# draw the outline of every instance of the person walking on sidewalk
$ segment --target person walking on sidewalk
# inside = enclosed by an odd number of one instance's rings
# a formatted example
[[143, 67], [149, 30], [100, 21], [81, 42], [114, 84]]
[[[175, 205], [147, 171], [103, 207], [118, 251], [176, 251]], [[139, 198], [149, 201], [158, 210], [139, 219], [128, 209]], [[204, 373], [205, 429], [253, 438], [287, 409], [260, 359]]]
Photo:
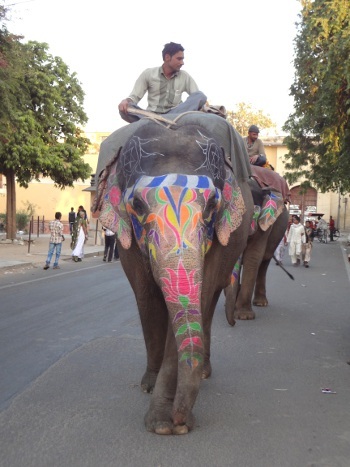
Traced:
[[63, 233], [63, 225], [60, 221], [62, 214], [59, 212], [55, 212], [55, 221], [50, 221], [49, 225], [50, 233], [50, 239], [48, 255], [46, 261], [46, 263], [43, 269], [45, 270], [49, 269], [51, 260], [54, 252], [56, 249], [56, 254], [53, 266], [53, 269], [61, 269], [58, 265], [59, 258], [61, 253], [62, 243], [65, 239]]
[[102, 227], [103, 232], [104, 230], [105, 238], [105, 247], [104, 252], [103, 261], [107, 261], [107, 254], [108, 256], [108, 262], [112, 262], [113, 255], [114, 251], [115, 239], [115, 233], [109, 229], [104, 227]]
[[74, 207], [71, 207], [71, 210], [68, 215], [70, 231], [71, 236], [73, 232], [74, 223], [76, 218], [76, 214], [74, 210]]
[[88, 239], [87, 219], [85, 219], [85, 214], [83, 210], [79, 210], [78, 215], [74, 224], [71, 245], [72, 253], [72, 257], [73, 261], [77, 262], [81, 262], [84, 255], [84, 245]]

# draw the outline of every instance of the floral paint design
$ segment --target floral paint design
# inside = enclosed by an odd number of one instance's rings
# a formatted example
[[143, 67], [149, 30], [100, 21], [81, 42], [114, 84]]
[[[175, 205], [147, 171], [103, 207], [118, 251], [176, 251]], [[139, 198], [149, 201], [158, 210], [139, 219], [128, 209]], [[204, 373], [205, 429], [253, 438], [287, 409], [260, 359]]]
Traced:
[[261, 210], [261, 207], [257, 205], [254, 205], [254, 208], [253, 215], [250, 228], [250, 232], [249, 234], [250, 236], [257, 232], [258, 225], [258, 221]]
[[[214, 231], [214, 223], [217, 210], [220, 205], [221, 195], [207, 176], [190, 176], [175, 174], [170, 174], [166, 176], [154, 177], [141, 177], [132, 189], [127, 190], [124, 196], [124, 202], [132, 223], [136, 238], [143, 252], [149, 253], [152, 260], [157, 261], [157, 251], [161, 249], [161, 257], [172, 255], [182, 256], [186, 250], [201, 248], [204, 255], [211, 247]], [[209, 214], [207, 219], [203, 219], [203, 213], [212, 194], [214, 194], [216, 202], [215, 209]], [[138, 213], [134, 206], [136, 198], [141, 199], [146, 208], [142, 213]]]
[[222, 245], [227, 245], [229, 240], [230, 234], [239, 227], [242, 222], [243, 215], [246, 210], [242, 194], [237, 182], [234, 178], [233, 174], [230, 170], [226, 170], [226, 178], [222, 194], [223, 200], [223, 213], [217, 221], [215, 227], [219, 240]]
[[283, 209], [284, 205], [283, 198], [281, 194], [277, 192], [271, 191], [270, 195], [266, 195], [259, 219], [259, 225], [262, 230], [265, 231], [274, 223], [279, 215]]
[[173, 324], [177, 330], [175, 335], [178, 346], [178, 351], [180, 355], [180, 362], [185, 362], [191, 369], [195, 369], [203, 360], [203, 343], [200, 336], [202, 333], [201, 316], [199, 299], [201, 295], [201, 280], [195, 281], [196, 270], [191, 270], [187, 271], [183, 265], [182, 259], [180, 259], [178, 265], [178, 269], [164, 268], [169, 277], [162, 277], [161, 279], [164, 285], [163, 290], [164, 295], [167, 302], [175, 304], [180, 309], [176, 313], [173, 319]]

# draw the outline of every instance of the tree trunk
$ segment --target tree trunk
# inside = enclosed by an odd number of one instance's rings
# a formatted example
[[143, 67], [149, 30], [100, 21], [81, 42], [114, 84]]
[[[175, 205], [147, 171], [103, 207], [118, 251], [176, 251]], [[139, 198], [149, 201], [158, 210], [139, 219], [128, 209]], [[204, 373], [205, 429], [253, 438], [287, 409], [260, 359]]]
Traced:
[[10, 169], [6, 173], [6, 192], [7, 196], [6, 219], [6, 234], [7, 234], [6, 238], [13, 240], [16, 238], [16, 197], [15, 172]]

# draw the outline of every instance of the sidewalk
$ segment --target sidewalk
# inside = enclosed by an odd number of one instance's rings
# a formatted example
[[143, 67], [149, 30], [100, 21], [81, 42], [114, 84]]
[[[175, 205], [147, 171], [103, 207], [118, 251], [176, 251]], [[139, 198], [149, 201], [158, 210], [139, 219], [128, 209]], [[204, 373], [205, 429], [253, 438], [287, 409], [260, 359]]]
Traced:
[[[33, 267], [44, 266], [48, 251], [50, 234], [43, 234], [38, 237], [35, 235], [31, 236], [31, 242], [28, 246], [28, 235], [17, 236], [18, 243], [6, 243], [4, 234], [0, 234], [0, 269], [11, 269], [25, 267]], [[104, 247], [103, 243], [99, 245], [95, 245], [95, 233], [91, 232], [88, 240], [84, 248], [84, 256], [86, 257], [103, 255]], [[65, 240], [63, 243], [60, 261], [71, 260], [70, 236], [65, 234]], [[102, 243], [98, 237], [96, 241]]]

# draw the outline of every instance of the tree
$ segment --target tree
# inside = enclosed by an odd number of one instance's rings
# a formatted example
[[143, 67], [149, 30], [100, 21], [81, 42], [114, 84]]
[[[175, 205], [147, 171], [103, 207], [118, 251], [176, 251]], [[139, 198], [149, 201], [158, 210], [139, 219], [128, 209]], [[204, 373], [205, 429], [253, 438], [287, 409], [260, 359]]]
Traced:
[[1, 91], [9, 104], [6, 112], [0, 113], [0, 172], [6, 176], [7, 188], [7, 238], [14, 239], [16, 234], [15, 221], [15, 187], [16, 179], [20, 186], [27, 187], [32, 178], [38, 180], [40, 176], [51, 178], [57, 187], [73, 186], [73, 182], [79, 179], [85, 180], [91, 174], [91, 167], [83, 161], [82, 157], [87, 151], [89, 140], [83, 137], [79, 125], [86, 123], [87, 117], [82, 107], [84, 94], [75, 73], [70, 73], [67, 65], [58, 57], [54, 57], [48, 53], [48, 45], [44, 43], [30, 42], [23, 44], [17, 39], [10, 54], [5, 55], [9, 65], [5, 67], [7, 86]]
[[295, 110], [283, 127], [289, 134], [285, 141], [289, 151], [286, 157], [286, 178], [292, 183], [304, 179], [301, 184], [305, 189], [313, 183], [323, 192], [340, 190], [342, 194], [350, 190], [350, 62], [350, 12], [348, 0], [301, 0], [302, 8], [295, 44], [295, 80], [290, 90], [295, 102]]
[[227, 119], [238, 132], [240, 134], [243, 136], [247, 135], [250, 125], [254, 124], [261, 128], [274, 128], [277, 126], [272, 121], [270, 117], [263, 114], [262, 110], [254, 110], [250, 104], [238, 103], [235, 111], [227, 111]]

